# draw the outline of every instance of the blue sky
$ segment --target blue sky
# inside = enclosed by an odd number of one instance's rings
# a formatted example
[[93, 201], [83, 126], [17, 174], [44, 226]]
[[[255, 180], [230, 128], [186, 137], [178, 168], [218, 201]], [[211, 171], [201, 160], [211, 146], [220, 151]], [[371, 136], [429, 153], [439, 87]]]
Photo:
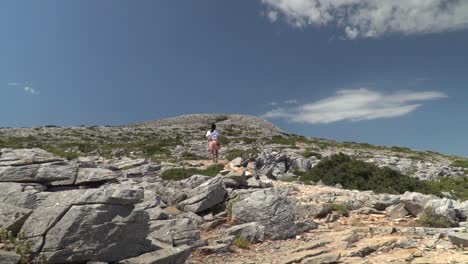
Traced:
[[339, 1], [330, 6], [331, 0], [317, 0], [321, 5], [313, 5], [315, 0], [262, 0], [223, 1], [215, 0], [191, 1], [171, 0], [151, 1], [91, 0], [71, 1], [41, 1], [5, 0], [0, 5], [0, 86], [0, 126], [124, 124], [191, 113], [242, 113], [265, 117], [285, 130], [304, 135], [346, 141], [353, 141], [392, 146], [396, 145], [468, 156], [468, 2], [442, 0], [396, 1], [382, 0], [377, 7], [371, 0]]

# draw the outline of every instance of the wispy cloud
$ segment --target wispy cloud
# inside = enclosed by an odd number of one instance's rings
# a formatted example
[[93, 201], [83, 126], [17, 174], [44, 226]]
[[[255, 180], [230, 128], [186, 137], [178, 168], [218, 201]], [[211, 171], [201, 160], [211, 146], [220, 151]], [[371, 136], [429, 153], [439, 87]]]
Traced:
[[401, 91], [393, 93], [384, 93], [363, 88], [337, 91], [335, 95], [319, 101], [288, 108], [277, 108], [270, 111], [263, 115], [264, 118], [281, 118], [291, 122], [314, 124], [324, 124], [347, 120], [352, 121], [368, 120], [375, 119], [396, 117], [405, 115], [419, 108], [424, 101], [446, 98], [446, 94], [436, 91]]
[[36, 95], [40, 93], [39, 92], [37, 89], [33, 88], [32, 83], [28, 82], [23, 82], [25, 83], [19, 82], [9, 82], [7, 85], [11, 87], [15, 87], [21, 89], [25, 92], [32, 95]]
[[298, 103], [296, 99], [292, 99], [284, 101], [285, 104], [297, 104]]
[[468, 28], [468, 1], [464, 0], [261, 0], [267, 7], [267, 16], [272, 23], [282, 18], [295, 27], [304, 27], [308, 25], [319, 26], [325, 26], [329, 25], [338, 27], [348, 39], [378, 37], [388, 33], [417, 34], [449, 31]]

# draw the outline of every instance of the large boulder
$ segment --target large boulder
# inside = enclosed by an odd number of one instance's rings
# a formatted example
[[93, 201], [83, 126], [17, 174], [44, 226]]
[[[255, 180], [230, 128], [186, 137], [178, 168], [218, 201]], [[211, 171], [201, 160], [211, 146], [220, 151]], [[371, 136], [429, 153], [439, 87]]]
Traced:
[[425, 204], [424, 209], [425, 210], [429, 209], [435, 213], [435, 214], [443, 217], [447, 219], [450, 223], [454, 224], [458, 222], [457, 215], [457, 214], [453, 206], [453, 202], [452, 200], [447, 198], [442, 198], [444, 199], [434, 199], [430, 200]]
[[[149, 219], [148, 214], [142, 210], [134, 210], [134, 204], [143, 201], [143, 189], [132, 189], [117, 185], [109, 185], [96, 189], [82, 189], [48, 193], [38, 207], [26, 221], [22, 229], [31, 247], [31, 252], [37, 256], [40, 252], [47, 258], [49, 263], [76, 262], [85, 262], [90, 260], [113, 261], [135, 256], [144, 252], [151, 250], [151, 244], [146, 238], [149, 231], [148, 223]], [[109, 244], [109, 240], [114, 242]]]
[[222, 177], [216, 177], [205, 182], [196, 188], [189, 192], [188, 196], [189, 198], [179, 203], [179, 207], [186, 211], [191, 211], [197, 213], [207, 210], [220, 203], [223, 202], [226, 196], [226, 191], [224, 187]]
[[273, 239], [285, 239], [293, 236], [302, 231], [303, 227], [299, 228], [296, 222], [294, 204], [287, 198], [286, 193], [275, 189], [263, 189], [252, 193], [244, 198], [236, 202], [232, 202], [231, 217], [233, 222], [240, 224], [246, 223], [255, 222], [265, 227], [265, 235]]
[[400, 204], [389, 206], [390, 207], [386, 208], [386, 212], [390, 217], [395, 219], [400, 218], [402, 218], [408, 215], [408, 211], [405, 209], [405, 205], [402, 203], [398, 203]]
[[44, 245], [41, 250], [41, 254], [45, 256], [49, 263], [64, 263], [85, 262], [90, 260], [111, 262], [139, 255], [150, 250], [151, 246], [149, 242], [146, 238], [148, 231], [148, 215], [143, 211], [133, 211], [132, 207], [120, 205], [102, 204], [92, 204], [88, 205], [76, 205], [71, 207], [66, 213], [47, 233]]
[[424, 208], [424, 207], [429, 200], [435, 199], [438, 197], [431, 195], [425, 195], [420, 193], [414, 192], [405, 192], [400, 198], [401, 203], [405, 204], [405, 208], [412, 216], [417, 216], [423, 212]]
[[458, 203], [454, 206], [457, 213], [458, 218], [462, 221], [467, 221], [468, 219], [468, 201], [466, 201], [462, 203]]
[[48, 183], [53, 186], [58, 185], [72, 185], [75, 181], [77, 175], [78, 169], [76, 165], [67, 162], [59, 161], [57, 162], [42, 164], [37, 172], [36, 179], [39, 183], [40, 182]]

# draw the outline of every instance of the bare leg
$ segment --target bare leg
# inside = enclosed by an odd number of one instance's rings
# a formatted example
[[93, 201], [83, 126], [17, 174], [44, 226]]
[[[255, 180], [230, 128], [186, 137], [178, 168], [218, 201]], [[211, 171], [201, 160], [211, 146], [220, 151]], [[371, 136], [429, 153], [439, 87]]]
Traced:
[[217, 149], [214, 151], [215, 153], [214, 163], [218, 163], [218, 150]]

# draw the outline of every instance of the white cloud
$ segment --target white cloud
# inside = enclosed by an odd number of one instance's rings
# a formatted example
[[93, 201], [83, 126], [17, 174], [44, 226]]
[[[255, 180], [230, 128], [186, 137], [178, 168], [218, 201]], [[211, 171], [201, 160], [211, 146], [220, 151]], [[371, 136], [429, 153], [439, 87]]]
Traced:
[[297, 100], [293, 99], [288, 100], [284, 101], [285, 104], [297, 104], [298, 103]]
[[38, 92], [33, 88], [29, 86], [26, 86], [23, 88], [25, 92], [35, 95], [36, 94], [38, 94]]
[[277, 102], [269, 102], [268, 104], [272, 106], [276, 106], [277, 104]]
[[288, 108], [277, 108], [270, 111], [263, 115], [264, 118], [281, 118], [291, 122], [299, 123], [318, 124], [324, 124], [342, 121], [354, 121], [367, 120], [396, 117], [405, 115], [417, 109], [421, 106], [420, 102], [437, 99], [446, 98], [446, 94], [436, 91], [424, 91], [420, 92], [410, 91], [401, 91], [388, 94], [363, 88], [362, 89], [338, 90], [334, 96], [319, 101]]
[[276, 22], [278, 18], [278, 12], [271, 10], [267, 13], [267, 15], [268, 19], [272, 22]]
[[25, 83], [17, 82], [10, 82], [6, 85], [13, 87], [15, 87], [21, 89], [25, 92], [32, 95], [36, 95], [39, 94], [39, 91], [32, 87], [32, 84], [29, 82], [23, 82]]
[[261, 0], [267, 6], [268, 14], [274, 12], [274, 20], [268, 15], [270, 21], [274, 22], [282, 17], [293, 26], [302, 27], [309, 25], [320, 26], [331, 25], [342, 29], [345, 36], [350, 39], [360, 38], [378, 37], [388, 33], [417, 34], [449, 31], [468, 28], [468, 0], [463, 0]]

